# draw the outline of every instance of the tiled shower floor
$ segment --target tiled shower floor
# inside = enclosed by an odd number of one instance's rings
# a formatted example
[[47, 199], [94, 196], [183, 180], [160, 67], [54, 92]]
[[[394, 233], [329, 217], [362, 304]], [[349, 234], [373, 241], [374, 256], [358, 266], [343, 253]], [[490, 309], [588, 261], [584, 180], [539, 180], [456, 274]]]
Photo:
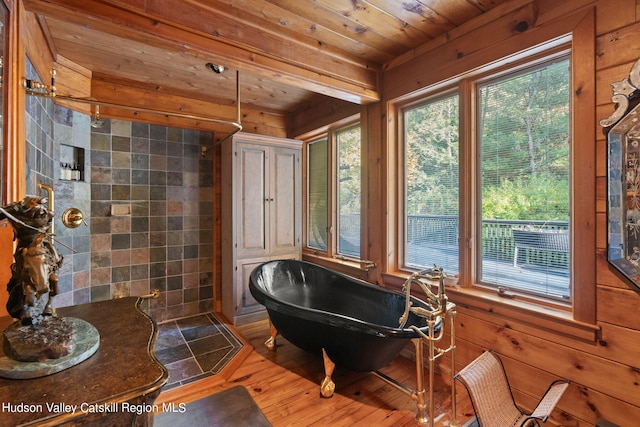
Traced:
[[155, 351], [157, 359], [166, 366], [170, 374], [165, 390], [193, 382], [218, 373], [227, 365], [240, 350], [243, 345], [223, 323], [211, 313], [207, 313], [165, 322], [158, 324], [158, 336], [156, 342]]

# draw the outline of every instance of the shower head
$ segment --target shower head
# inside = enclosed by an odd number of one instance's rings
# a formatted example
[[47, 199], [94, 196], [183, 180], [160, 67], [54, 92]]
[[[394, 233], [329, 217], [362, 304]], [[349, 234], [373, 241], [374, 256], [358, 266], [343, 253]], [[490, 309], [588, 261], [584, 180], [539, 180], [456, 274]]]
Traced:
[[93, 121], [92, 119], [90, 126], [93, 128], [102, 128], [104, 124], [104, 122], [105, 121], [101, 120], [94, 119]]
[[95, 112], [93, 116], [91, 117], [91, 121], [90, 126], [93, 128], [102, 128], [104, 124], [104, 121], [100, 119], [99, 105], [96, 104], [95, 108]]

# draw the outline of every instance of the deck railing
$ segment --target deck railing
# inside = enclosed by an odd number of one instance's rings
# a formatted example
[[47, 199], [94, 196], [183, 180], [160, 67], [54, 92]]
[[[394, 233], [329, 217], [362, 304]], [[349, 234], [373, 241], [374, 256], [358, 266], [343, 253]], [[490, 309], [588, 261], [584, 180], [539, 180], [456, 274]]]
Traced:
[[485, 220], [482, 224], [482, 244], [483, 256], [500, 261], [513, 261], [514, 265], [522, 263], [546, 266], [562, 269], [569, 269], [569, 222], [561, 221]]
[[[516, 263], [546, 265], [561, 268], [568, 268], [569, 262], [569, 224], [565, 221], [507, 220], [483, 220], [482, 225], [482, 253], [484, 257], [500, 261], [512, 261]], [[457, 246], [459, 225], [457, 216], [435, 215], [408, 215], [406, 226], [407, 243], [453, 247]], [[360, 215], [356, 214], [340, 215], [340, 232], [346, 236], [359, 236], [360, 224]], [[520, 239], [524, 233], [518, 233], [518, 229], [530, 233], [524, 241]], [[531, 234], [538, 232], [542, 235]]]

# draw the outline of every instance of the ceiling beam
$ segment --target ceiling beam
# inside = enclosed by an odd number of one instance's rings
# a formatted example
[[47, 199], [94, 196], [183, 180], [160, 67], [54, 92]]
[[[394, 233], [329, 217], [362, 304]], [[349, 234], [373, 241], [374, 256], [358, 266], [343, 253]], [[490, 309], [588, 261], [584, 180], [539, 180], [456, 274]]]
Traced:
[[[83, 25], [105, 33], [115, 35], [198, 58], [217, 58], [229, 67], [252, 73], [267, 79], [358, 104], [365, 104], [378, 101], [380, 97], [378, 89], [378, 70], [357, 65], [352, 61], [339, 61], [333, 56], [323, 56], [321, 51], [301, 44], [289, 49], [289, 57], [251, 49], [248, 43], [242, 45], [237, 41], [207, 33], [157, 16], [94, 0], [24, 0], [25, 9], [34, 13], [72, 23]], [[181, 4], [175, 2], [175, 8], [180, 8]], [[203, 20], [212, 18], [204, 15]]]

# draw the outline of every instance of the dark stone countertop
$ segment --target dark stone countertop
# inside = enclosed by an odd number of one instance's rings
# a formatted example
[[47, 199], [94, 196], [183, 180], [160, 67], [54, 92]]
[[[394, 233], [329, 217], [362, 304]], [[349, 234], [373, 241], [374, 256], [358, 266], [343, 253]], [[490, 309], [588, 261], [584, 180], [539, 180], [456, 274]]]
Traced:
[[[100, 346], [94, 355], [77, 365], [49, 376], [31, 379], [10, 379], [0, 378], [0, 425], [43, 424], [50, 425], [82, 423], [97, 419], [107, 420], [115, 408], [121, 418], [133, 415], [135, 425], [144, 425], [148, 414], [136, 414], [132, 407], [121, 404], [127, 402], [143, 404], [148, 408], [154, 401], [168, 378], [168, 371], [154, 356], [153, 351], [157, 330], [153, 321], [138, 308], [138, 299], [134, 297], [124, 298], [57, 309], [58, 316], [73, 317], [85, 320], [94, 326], [100, 333]], [[2, 330], [14, 320], [9, 317], [1, 317], [0, 324]], [[52, 408], [51, 404], [68, 405], [63, 407]], [[0, 355], [4, 356], [4, 350], [0, 349]], [[71, 412], [75, 404], [76, 413]]]

